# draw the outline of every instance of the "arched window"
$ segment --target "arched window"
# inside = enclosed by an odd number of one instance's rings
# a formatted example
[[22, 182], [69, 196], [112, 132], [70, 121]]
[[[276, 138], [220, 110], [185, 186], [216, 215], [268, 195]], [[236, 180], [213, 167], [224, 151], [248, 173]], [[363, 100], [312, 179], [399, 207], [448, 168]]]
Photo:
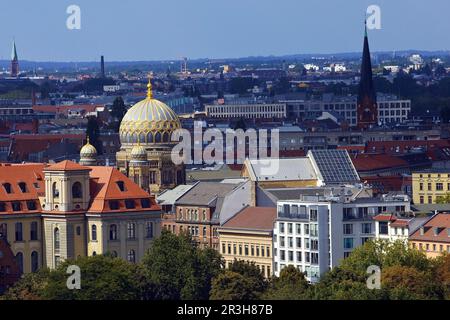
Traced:
[[160, 143], [161, 141], [161, 133], [159, 132], [158, 131], [155, 135], [155, 143]]
[[54, 231], [54, 248], [55, 250], [59, 250], [60, 248], [60, 233], [59, 228], [55, 228]]
[[97, 241], [97, 227], [96, 225], [92, 225], [91, 230], [91, 240], [93, 241]]
[[3, 186], [4, 188], [6, 193], [8, 194], [12, 193], [12, 188], [10, 183], [4, 183]]
[[7, 225], [6, 223], [2, 223], [1, 225], [0, 223], [0, 239], [2, 238], [7, 239]]
[[153, 135], [151, 132], [147, 134], [147, 142], [149, 143], [153, 143]]
[[80, 182], [75, 182], [72, 186], [72, 197], [77, 199], [82, 198], [82, 186]]
[[145, 143], [145, 137], [146, 137], [144, 133], [140, 133], [139, 136], [139, 142], [141, 143]]
[[19, 267], [20, 273], [23, 273], [23, 253], [19, 252], [16, 255], [16, 261]]
[[31, 270], [32, 272], [36, 272], [39, 268], [39, 260], [38, 253], [35, 251], [34, 250], [31, 254]]
[[147, 222], [146, 225], [146, 238], [150, 239], [153, 238], [153, 222]]
[[129, 250], [127, 257], [127, 260], [132, 263], [135, 263], [136, 261], [135, 251], [133, 250]]
[[38, 222], [34, 221], [30, 223], [30, 240], [34, 241], [38, 240]]
[[135, 239], [136, 233], [136, 224], [134, 223], [128, 223], [127, 227], [128, 231], [128, 239]]
[[18, 241], [23, 241], [23, 229], [22, 224], [21, 222], [17, 222], [15, 225], [15, 240]]
[[59, 191], [57, 187], [57, 183], [55, 181], [52, 186], [52, 193], [54, 198], [58, 198], [59, 196]]
[[166, 131], [163, 135], [163, 142], [169, 142], [169, 135]]
[[110, 224], [110, 240], [117, 240], [117, 226], [116, 224], [112, 224], [111, 226]]
[[92, 256], [96, 256], [97, 255], [96, 251], [93, 251]]

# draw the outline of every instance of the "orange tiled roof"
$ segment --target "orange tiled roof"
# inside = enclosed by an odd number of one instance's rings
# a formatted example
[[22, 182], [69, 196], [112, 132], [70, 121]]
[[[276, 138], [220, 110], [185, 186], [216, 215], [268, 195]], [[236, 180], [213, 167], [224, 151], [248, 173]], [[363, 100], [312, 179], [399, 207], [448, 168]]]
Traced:
[[[116, 169], [111, 167], [92, 166], [90, 174], [91, 179], [90, 182], [91, 197], [92, 201], [88, 212], [101, 212], [114, 211], [109, 206], [109, 200], [120, 200], [118, 212], [125, 210], [129, 211], [134, 209], [125, 209], [123, 200], [150, 199], [151, 204], [150, 208], [145, 208], [145, 210], [160, 210], [160, 208], [150, 194], [143, 190], [136, 184], [123, 174]], [[134, 211], [142, 210], [141, 203], [136, 200]], [[117, 182], [123, 182], [124, 186], [124, 191], [121, 191]]]
[[[439, 242], [443, 242], [450, 243], [450, 236], [448, 230], [450, 227], [450, 213], [441, 213], [436, 215], [424, 224], [424, 233], [422, 236], [420, 233], [420, 228], [413, 233], [410, 237], [410, 240], [423, 241]], [[435, 236], [435, 228], [437, 228], [438, 233]]]
[[[97, 213], [119, 212], [154, 211], [160, 210], [153, 197], [116, 169], [111, 167], [92, 167], [82, 166], [76, 163], [69, 161], [65, 161], [49, 166], [42, 164], [0, 164], [0, 215], [7, 214], [14, 214], [41, 213], [42, 209], [40, 206], [39, 197], [45, 196], [45, 190], [44, 171], [61, 170], [90, 170], [90, 191], [91, 201], [88, 212]], [[109, 205], [110, 200], [118, 201], [119, 205], [117, 210], [111, 209]], [[131, 209], [126, 208], [125, 204], [125, 200], [134, 201], [135, 207]], [[36, 206], [36, 210], [28, 210], [27, 202], [34, 202]], [[13, 202], [20, 202], [20, 210], [13, 210]], [[121, 191], [117, 182], [122, 181], [124, 186], [124, 191]], [[142, 204], [141, 199], [146, 199], [149, 205], [145, 207]], [[9, 193], [4, 184], [8, 184]], [[20, 189], [25, 186], [25, 192]], [[53, 211], [50, 213], [62, 213]], [[18, 185], [23, 182], [24, 185]]]
[[241, 229], [263, 231], [269, 231], [273, 230], [273, 225], [275, 220], [277, 216], [276, 208], [268, 207], [246, 207], [232, 218], [225, 223], [222, 227], [224, 229]]
[[83, 171], [90, 170], [90, 168], [71, 161], [69, 160], [65, 160], [58, 163], [50, 165], [45, 168], [45, 171]]
[[398, 157], [385, 154], [359, 154], [356, 156], [352, 156], [351, 158], [354, 165], [357, 171], [363, 171], [378, 170], [382, 169], [399, 167], [408, 166], [408, 162]]

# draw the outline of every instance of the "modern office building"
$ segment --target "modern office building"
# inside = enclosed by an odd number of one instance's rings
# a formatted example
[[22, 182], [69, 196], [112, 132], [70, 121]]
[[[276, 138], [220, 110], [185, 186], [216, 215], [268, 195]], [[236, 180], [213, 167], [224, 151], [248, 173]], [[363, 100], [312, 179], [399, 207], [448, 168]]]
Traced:
[[317, 282], [322, 274], [339, 264], [341, 260], [346, 258], [354, 249], [369, 240], [375, 238], [375, 224], [373, 218], [380, 213], [389, 212], [410, 212], [409, 199], [406, 195], [391, 195], [378, 198], [373, 198], [370, 190], [360, 184], [359, 190], [345, 187], [338, 188], [324, 187], [315, 191], [316, 195], [305, 195], [296, 200], [289, 200], [279, 201], [277, 205], [277, 218], [274, 229], [274, 273], [277, 277], [286, 265], [293, 265], [306, 274], [307, 280], [313, 283]]
[[234, 118], [255, 119], [285, 119], [287, 116], [287, 109], [286, 104], [282, 103], [262, 103], [260, 104], [255, 103], [251, 104], [228, 104], [206, 105], [205, 110], [206, 116], [213, 118], [230, 119]]

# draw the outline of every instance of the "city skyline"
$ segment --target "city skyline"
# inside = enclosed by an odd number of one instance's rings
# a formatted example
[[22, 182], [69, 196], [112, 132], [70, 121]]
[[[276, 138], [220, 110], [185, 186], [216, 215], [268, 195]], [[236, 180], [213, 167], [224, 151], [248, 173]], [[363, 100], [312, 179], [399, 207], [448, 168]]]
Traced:
[[[352, 1], [345, 9], [330, 1], [322, 1], [318, 3], [297, 3], [293, 1], [284, 1], [273, 8], [268, 1], [238, 3], [234, 1], [223, 3], [211, 3], [202, 0], [195, 3], [182, 3], [155, 1], [148, 2], [136, 1], [131, 5], [127, 4], [109, 3], [105, 11], [106, 2], [92, 3], [82, 0], [76, 2], [81, 10], [81, 30], [68, 30], [65, 23], [69, 16], [66, 12], [67, 7], [73, 3], [66, 1], [56, 4], [45, 1], [31, 11], [29, 5], [20, 0], [5, 8], [0, 24], [0, 60], [9, 60], [13, 38], [17, 43], [19, 59], [33, 61], [96, 61], [103, 53], [109, 61], [142, 61], [175, 60], [185, 56], [191, 59], [211, 58], [218, 59], [258, 56], [280, 56], [300, 54], [327, 54], [353, 52], [361, 52], [361, 42], [354, 40], [362, 38], [364, 13], [372, 1]], [[415, 1], [397, 3], [381, 0], [376, 3], [381, 9], [381, 30], [369, 30], [373, 52], [413, 50], [442, 51], [449, 50], [441, 42], [450, 26], [444, 15], [449, 4], [439, 0], [432, 0], [426, 3]], [[433, 16], [432, 25], [426, 18]], [[41, 21], [40, 16], [47, 18]]]

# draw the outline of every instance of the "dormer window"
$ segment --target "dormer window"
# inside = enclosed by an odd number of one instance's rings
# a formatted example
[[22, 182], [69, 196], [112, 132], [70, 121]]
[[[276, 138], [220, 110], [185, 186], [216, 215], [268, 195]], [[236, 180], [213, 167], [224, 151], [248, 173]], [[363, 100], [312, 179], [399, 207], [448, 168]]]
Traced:
[[21, 211], [21, 203], [19, 202], [12, 202], [12, 207], [13, 211]]
[[119, 202], [116, 200], [110, 200], [109, 202], [109, 206], [111, 210], [118, 210], [119, 208]]
[[7, 194], [11, 194], [12, 192], [12, 187], [10, 183], [4, 183], [3, 186], [5, 190], [5, 191]]
[[148, 199], [141, 199], [141, 207], [144, 208], [150, 208], [150, 200]]
[[28, 192], [27, 190], [27, 186], [25, 182], [20, 182], [18, 185], [22, 193], [26, 193]]
[[28, 210], [33, 211], [33, 210], [37, 210], [36, 202], [34, 201], [27, 201], [27, 206]]
[[121, 191], [123, 192], [126, 191], [125, 188], [125, 183], [122, 181], [117, 181], [116, 183], [118, 187], [120, 190]]
[[131, 199], [127, 199], [126, 201], [125, 199], [125, 205], [127, 209], [134, 209], [135, 207], [135, 201]]

